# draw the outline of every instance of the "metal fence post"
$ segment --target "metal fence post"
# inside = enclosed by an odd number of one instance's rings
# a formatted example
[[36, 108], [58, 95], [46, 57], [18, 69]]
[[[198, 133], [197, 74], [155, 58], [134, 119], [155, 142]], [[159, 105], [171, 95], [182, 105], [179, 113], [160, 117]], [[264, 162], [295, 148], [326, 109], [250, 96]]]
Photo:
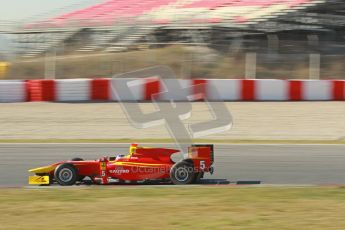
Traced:
[[255, 53], [246, 53], [245, 60], [245, 78], [248, 79], [255, 79], [256, 77], [256, 67], [257, 63], [256, 62], [257, 54]]

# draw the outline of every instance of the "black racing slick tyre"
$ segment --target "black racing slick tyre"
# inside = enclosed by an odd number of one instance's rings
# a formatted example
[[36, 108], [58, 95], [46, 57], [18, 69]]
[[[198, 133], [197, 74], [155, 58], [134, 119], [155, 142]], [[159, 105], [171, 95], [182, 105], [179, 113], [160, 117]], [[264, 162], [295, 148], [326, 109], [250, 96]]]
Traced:
[[195, 173], [193, 167], [190, 163], [184, 161], [180, 161], [182, 162], [179, 162], [174, 165], [173, 166], [170, 171], [170, 178], [173, 184], [179, 185], [190, 184], [192, 183], [195, 177]]
[[55, 169], [54, 174], [54, 178], [59, 184], [63, 186], [67, 186], [74, 185], [78, 179], [78, 176], [76, 168], [71, 164], [67, 163], [65, 163], [60, 165]]
[[203, 178], [204, 174], [204, 172], [199, 172], [195, 173], [193, 180], [192, 184], [193, 183], [200, 183], [200, 179]]

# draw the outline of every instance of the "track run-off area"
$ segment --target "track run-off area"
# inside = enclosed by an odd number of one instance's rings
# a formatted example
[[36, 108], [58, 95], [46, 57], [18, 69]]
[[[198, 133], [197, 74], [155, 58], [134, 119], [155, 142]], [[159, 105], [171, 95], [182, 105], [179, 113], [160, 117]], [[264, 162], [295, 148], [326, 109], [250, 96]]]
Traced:
[[[345, 184], [345, 145], [329, 145], [275, 144], [215, 144], [215, 172], [213, 175], [207, 174], [206, 178], [211, 179], [225, 179], [232, 183], [239, 181], [259, 181], [263, 184], [323, 185], [334, 184]], [[113, 144], [107, 143], [103, 144], [81, 143], [65, 144], [61, 143], [57, 144], [50, 143], [42, 144], [21, 144], [0, 144], [0, 187], [15, 186], [23, 186], [27, 185], [28, 169], [41, 166], [47, 165], [58, 161], [71, 159], [74, 157], [80, 157], [84, 159], [96, 159], [102, 156], [114, 156], [120, 154], [127, 154], [128, 150], [129, 144]], [[143, 144], [143, 146], [174, 147], [172, 144]]]

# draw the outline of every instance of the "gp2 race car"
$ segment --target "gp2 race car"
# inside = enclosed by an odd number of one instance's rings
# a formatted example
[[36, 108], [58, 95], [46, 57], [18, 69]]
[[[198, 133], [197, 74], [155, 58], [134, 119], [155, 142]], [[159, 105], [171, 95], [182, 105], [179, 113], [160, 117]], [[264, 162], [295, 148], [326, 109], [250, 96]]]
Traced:
[[179, 152], [179, 150], [166, 148], [158, 148], [140, 147], [136, 144], [132, 144], [129, 149], [129, 155], [119, 155], [115, 157], [103, 157], [97, 160], [84, 160], [80, 158], [75, 158], [69, 161], [64, 161], [42, 167], [29, 170], [30, 173], [35, 173], [35, 176], [29, 176], [29, 184], [44, 185], [52, 184], [56, 182], [63, 186], [68, 186], [83, 182], [85, 178], [89, 178], [89, 182], [93, 184], [106, 184], [147, 182], [151, 181], [168, 182], [179, 185], [196, 183], [203, 177], [205, 172], [213, 173], [213, 169], [212, 165], [214, 161], [213, 145], [191, 145], [188, 149], [188, 156], [181, 160], [175, 163], [171, 158], [172, 154]]

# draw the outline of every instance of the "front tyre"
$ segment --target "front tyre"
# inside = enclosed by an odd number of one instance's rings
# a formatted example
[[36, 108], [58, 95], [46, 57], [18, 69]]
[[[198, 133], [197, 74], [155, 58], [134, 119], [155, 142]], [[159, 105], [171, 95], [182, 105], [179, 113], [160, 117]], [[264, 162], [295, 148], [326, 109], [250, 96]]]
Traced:
[[170, 178], [173, 183], [174, 184], [178, 185], [191, 184], [193, 181], [195, 177], [195, 173], [193, 167], [190, 163], [184, 161], [180, 161], [182, 162], [179, 162], [174, 165], [173, 166], [170, 171]]
[[61, 185], [63, 186], [67, 186], [74, 185], [78, 179], [78, 176], [76, 168], [71, 164], [67, 163], [65, 163], [60, 165], [55, 169], [54, 173], [54, 177], [57, 182]]

